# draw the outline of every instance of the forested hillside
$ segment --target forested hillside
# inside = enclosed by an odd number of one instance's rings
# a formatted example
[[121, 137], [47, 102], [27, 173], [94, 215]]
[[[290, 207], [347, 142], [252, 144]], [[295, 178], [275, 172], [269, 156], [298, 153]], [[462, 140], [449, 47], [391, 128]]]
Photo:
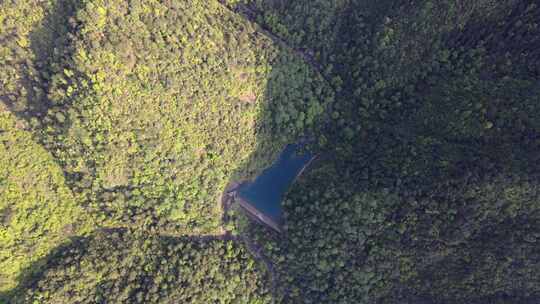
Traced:
[[30, 288], [17, 298], [13, 303], [261, 303], [272, 303], [266, 272], [259, 270], [257, 264], [244, 247], [229, 241], [214, 239], [203, 240], [159, 237], [122, 230], [107, 230], [98, 232], [86, 238], [76, 240], [69, 246], [51, 254], [51, 262], [46, 270], [38, 274]]
[[[540, 292], [540, 6], [533, 0], [416, 0], [303, 0], [285, 1], [263, 0], [74, 0], [26, 1], [8, 0], [0, 3], [0, 182], [0, 300], [13, 303], [538, 303]], [[281, 235], [246, 219], [234, 208], [225, 215], [220, 198], [228, 185], [252, 179], [270, 164], [286, 144], [304, 141], [317, 159], [284, 198], [285, 219]]]
[[61, 170], [49, 153], [33, 140], [29, 132], [22, 130], [24, 123], [17, 121], [12, 114], [4, 110], [0, 115], [0, 209], [1, 213], [0, 230], [0, 292], [15, 285], [15, 277], [40, 258], [46, 255], [68, 237], [90, 230], [90, 220], [76, 203], [73, 193], [65, 184], [65, 180]]
[[[44, 146], [54, 154], [70, 178], [68, 182], [97, 221], [116, 226], [151, 221], [161, 229], [201, 232], [214, 232], [219, 225], [220, 213], [217, 202], [230, 177], [243, 178], [264, 167], [283, 144], [312, 127], [329, 95], [312, 70], [291, 54], [254, 29], [254, 25], [231, 13], [217, 2], [195, 1], [165, 3], [138, 1], [119, 3], [115, 1], [83, 1], [66, 21], [66, 36], [55, 41], [53, 55], [37, 63], [46, 67], [39, 72], [46, 86], [44, 101], [48, 106], [37, 128]], [[39, 100], [29, 99], [27, 109]]]
[[538, 269], [540, 265], [540, 248], [537, 244], [540, 230], [539, 162], [540, 76], [539, 30], [540, 10], [534, 1], [375, 1], [371, 4], [367, 1], [250, 1], [246, 6], [238, 6], [238, 10], [255, 12], [262, 25], [297, 47], [309, 47], [338, 93], [323, 142], [328, 142], [323, 151], [328, 156], [291, 191], [286, 201], [287, 233], [279, 239], [262, 230], [253, 233], [268, 249], [281, 277], [279, 281], [288, 303], [521, 303], [535, 303], [540, 297]]
[[[284, 45], [277, 43], [257, 30], [257, 26], [215, 1], [160, 2], [156, 1], [58, 1], [9, 1], [1, 5], [2, 75], [2, 169], [2, 232], [2, 290], [10, 289], [29, 262], [38, 260], [68, 237], [100, 228], [129, 227], [173, 235], [222, 234], [221, 194], [229, 182], [250, 178], [270, 163], [283, 145], [318, 129], [323, 110], [333, 99], [332, 92], [314, 70]], [[86, 231], [76, 231], [72, 226], [91, 225]], [[85, 214], [84, 221], [74, 214]], [[39, 263], [28, 269], [39, 268]]]

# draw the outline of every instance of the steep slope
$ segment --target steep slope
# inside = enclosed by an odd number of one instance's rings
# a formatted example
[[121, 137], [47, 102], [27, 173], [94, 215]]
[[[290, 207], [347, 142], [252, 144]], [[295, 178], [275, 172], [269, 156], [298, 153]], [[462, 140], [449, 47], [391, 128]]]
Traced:
[[[535, 0], [417, 1], [314, 0], [130, 1], [75, 1], [61, 16], [68, 28], [56, 26], [59, 34], [32, 39], [29, 31], [43, 14], [17, 28], [17, 18], [4, 17], [11, 34], [1, 36], [14, 58], [2, 79], [9, 94], [0, 94], [10, 110], [31, 123], [35, 139], [53, 155], [66, 175], [65, 184], [71, 188], [75, 201], [102, 227], [142, 227], [136, 239], [119, 235], [91, 237], [48, 257], [50, 268], [29, 282], [25, 300], [53, 300], [62, 302], [74, 295], [84, 301], [155, 302], [182, 301], [268, 301], [266, 285], [247, 260], [239, 262], [220, 240], [214, 249], [179, 240], [185, 250], [166, 248], [152, 233], [183, 234], [220, 233], [219, 195], [229, 181], [253, 177], [267, 164], [284, 144], [305, 136], [318, 144], [319, 159], [288, 193], [284, 203], [285, 231], [279, 236], [232, 213], [230, 218], [239, 219], [237, 232], [242, 232], [275, 275], [277, 303], [479, 303], [532, 302], [539, 298], [540, 184], [540, 11]], [[192, 262], [196, 267], [180, 288], [171, 290], [162, 275], [177, 282], [178, 266]], [[222, 280], [217, 270], [255, 282], [248, 286]], [[211, 293], [199, 291], [209, 280]], [[162, 257], [175, 262], [170, 270]], [[27, 193], [24, 183], [17, 193]]]

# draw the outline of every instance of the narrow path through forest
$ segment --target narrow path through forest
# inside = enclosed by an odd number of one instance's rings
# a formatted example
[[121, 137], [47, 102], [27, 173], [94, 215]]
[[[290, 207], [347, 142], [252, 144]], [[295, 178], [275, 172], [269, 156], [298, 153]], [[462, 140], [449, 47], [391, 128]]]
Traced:
[[[251, 253], [255, 260], [262, 262], [265, 266], [268, 272], [270, 279], [272, 293], [275, 293], [276, 287], [276, 281], [277, 275], [274, 267], [270, 260], [263, 254], [262, 247], [240, 232], [239, 235], [233, 235], [225, 229], [225, 224], [228, 220], [227, 215], [234, 201], [234, 196], [230, 193], [242, 184], [239, 182], [234, 182], [227, 187], [222, 195], [221, 200], [222, 210], [223, 214], [222, 221], [222, 227], [223, 235], [209, 236], [210, 238], [216, 237], [222, 240], [230, 240], [243, 243], [246, 245], [247, 250]], [[205, 236], [200, 236], [200, 240], [204, 240]]]
[[248, 20], [252, 23], [257, 26], [259, 31], [264, 34], [268, 37], [275, 43], [287, 50], [295, 54], [300, 57], [311, 67], [316, 71], [332, 90], [336, 94], [337, 92], [331, 84], [332, 82], [324, 75], [322, 66], [310, 53], [313, 51], [304, 49], [297, 48], [291, 45], [287, 42], [272, 32], [263, 25], [259, 23], [256, 19], [257, 13], [251, 8], [247, 5], [242, 5], [235, 9], [226, 4], [224, 0], [218, 0], [219, 3], [226, 9], [232, 13], [243, 17]]

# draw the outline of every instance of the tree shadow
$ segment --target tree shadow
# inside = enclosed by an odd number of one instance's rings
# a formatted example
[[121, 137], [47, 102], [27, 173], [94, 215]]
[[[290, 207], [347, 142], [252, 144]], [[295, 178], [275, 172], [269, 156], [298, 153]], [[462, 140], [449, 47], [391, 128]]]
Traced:
[[15, 279], [18, 283], [15, 288], [0, 293], [0, 303], [14, 303], [24, 290], [30, 286], [35, 280], [38, 277], [45, 271], [49, 261], [52, 261], [56, 258], [64, 251], [68, 249], [75, 244], [83, 244], [84, 236], [76, 236], [74, 237], [70, 237], [62, 244], [55, 248], [46, 256], [40, 258], [21, 271], [17, 278]]
[[[266, 76], [265, 91], [257, 102], [262, 103], [257, 119], [255, 147], [254, 152], [231, 172], [231, 182], [251, 179], [271, 163], [287, 143], [291, 143], [310, 132], [306, 130], [317, 126], [322, 111], [332, 98], [331, 93], [321, 84], [322, 78], [312, 82], [316, 72], [306, 66], [300, 55], [276, 39], [269, 37], [277, 46], [276, 54], [272, 54], [271, 70]], [[67, 90], [55, 90], [57, 86], [65, 89], [65, 73], [74, 73], [68, 68], [74, 54], [73, 38], [78, 26], [75, 16], [83, 4], [79, 1], [61, 0], [48, 10], [42, 25], [32, 31], [30, 35], [30, 49], [36, 59], [24, 73], [26, 90], [33, 93], [26, 96], [24, 108], [20, 109], [10, 106], [10, 110], [31, 126], [36, 141], [42, 144], [54, 156], [72, 153], [65, 150], [74, 150], [83, 151], [87, 148], [77, 139], [77, 147], [63, 147], [62, 138], [68, 137], [67, 132], [73, 131], [71, 117], [78, 116], [77, 107], [70, 107], [69, 97], [61, 98], [62, 103], [56, 98], [51, 98], [50, 94], [60, 94]], [[108, 188], [98, 187], [92, 184], [97, 172], [92, 159], [83, 165], [83, 169], [74, 169], [75, 160], [57, 159], [62, 168], [69, 188], [89, 200], [104, 201], [111, 205], [123, 203], [137, 190], [129, 185]], [[134, 222], [146, 216], [151, 217], [150, 226], [162, 225], [175, 229], [174, 224], [159, 217], [153, 206], [131, 206], [126, 203], [125, 209], [130, 211], [115, 216], [124, 218], [131, 216]], [[91, 202], [84, 202], [87, 209], [96, 208], [98, 213], [109, 215], [117, 211], [105, 204], [94, 206]], [[242, 100], [240, 107], [253, 102], [250, 95], [246, 100]], [[74, 131], [86, 135], [84, 126]], [[83, 163], [78, 159], [77, 165]]]
[[[312, 56], [312, 51], [289, 42], [286, 38], [274, 32], [268, 24], [261, 22], [260, 17], [253, 6], [243, 4], [231, 5], [224, 1], [220, 1], [227, 9], [240, 16], [253, 25], [257, 31], [271, 41], [278, 51], [270, 57], [270, 71], [265, 77], [265, 88], [264, 92], [257, 101], [260, 105], [260, 113], [256, 120], [255, 130], [256, 134], [255, 146], [252, 153], [247, 158], [243, 160], [231, 174], [224, 192], [224, 196], [241, 185], [253, 181], [259, 174], [273, 163], [288, 144], [305, 143], [304, 147], [314, 153], [322, 152], [326, 145], [321, 138], [329, 130], [328, 126], [331, 122], [329, 113], [333, 107], [336, 93], [335, 89], [323, 72], [324, 65]], [[222, 210], [228, 209], [231, 200], [222, 199]]]

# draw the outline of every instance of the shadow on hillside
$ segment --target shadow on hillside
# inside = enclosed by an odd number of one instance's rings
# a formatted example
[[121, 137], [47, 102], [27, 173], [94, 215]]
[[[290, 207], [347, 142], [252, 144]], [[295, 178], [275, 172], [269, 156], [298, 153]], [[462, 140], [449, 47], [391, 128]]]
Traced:
[[[187, 246], [188, 252], [192, 249], [203, 248], [217, 241], [232, 241], [242, 244], [236, 237], [228, 236], [212, 236], [208, 235], [198, 236], [162, 236], [137, 229], [133, 230], [120, 228], [99, 229], [86, 236], [72, 237], [64, 244], [55, 248], [46, 256], [36, 261], [18, 277], [19, 285], [13, 290], [0, 294], [0, 302], [5, 303], [28, 303], [24, 293], [29, 290], [34, 291], [29, 294], [33, 297], [39, 294], [42, 288], [49, 286], [53, 289], [61, 290], [63, 285], [54, 285], [65, 283], [65, 280], [77, 280], [78, 277], [70, 277], [70, 275], [77, 275], [77, 271], [73, 272], [75, 266], [80, 268], [82, 264], [99, 265], [101, 258], [105, 260], [111, 256], [122, 256], [129, 257], [133, 249], [145, 253], [144, 257], [148, 256], [148, 260], [137, 259], [130, 267], [141, 268], [147, 263], [151, 264], [156, 259], [164, 258], [161, 254], [168, 254], [167, 258], [171, 259], [171, 254], [177, 249], [176, 245]], [[115, 277], [114, 280], [128, 281], [127, 274], [123, 273], [124, 277]], [[95, 296], [99, 295], [102, 287], [96, 285]], [[265, 270], [265, 282], [269, 282], [269, 274]], [[110, 265], [110, 270], [114, 270], [118, 265]], [[95, 268], [91, 270], [98, 272], [104, 269]], [[145, 277], [138, 277], [141, 281], [145, 281]], [[259, 264], [260, 268], [264, 269], [265, 265]], [[52, 276], [48, 276], [47, 272], [52, 272]], [[158, 255], [152, 256], [153, 252]], [[154, 251], [159, 250], [159, 254]], [[152, 246], [150, 250], [148, 246]], [[131, 298], [135, 295], [131, 294]]]
[[69, 237], [65, 243], [55, 248], [47, 255], [38, 259], [32, 263], [22, 271], [21, 271], [16, 280], [18, 282], [16, 287], [10, 290], [4, 292], [0, 292], [0, 303], [24, 303], [24, 301], [21, 297], [22, 293], [45, 271], [47, 270], [48, 265], [58, 257], [60, 253], [70, 248], [74, 244], [81, 244], [86, 238], [81, 236], [77, 236], [75, 237]]
[[69, 38], [68, 34], [73, 26], [73, 18], [78, 9], [81, 4], [80, 1], [66, 0], [58, 0], [50, 7], [46, 4], [35, 4], [42, 6], [45, 10], [45, 16], [42, 22], [34, 29], [30, 32], [29, 37], [30, 46], [27, 61], [21, 65], [21, 85], [24, 89], [19, 92], [19, 96], [15, 96], [17, 103], [6, 103], [8, 109], [24, 120], [32, 124], [32, 127], [39, 128], [49, 109], [53, 106], [47, 98], [48, 90], [52, 83], [52, 74], [61, 70], [62, 66], [62, 61], [71, 57], [66, 48]]
[[[514, 83], [508, 81], [496, 71], [492, 71], [488, 66], [506, 56], [505, 51], [511, 51], [513, 57], [518, 57], [522, 51], [536, 53], [537, 45], [530, 41], [520, 41], [511, 33], [512, 50], [503, 50], [496, 40], [487, 45], [488, 64], [484, 70], [466, 76], [455, 72], [429, 71], [425, 76], [411, 79], [412, 93], [403, 88], [395, 88], [404, 99], [416, 98], [409, 108], [386, 112], [374, 122], [371, 132], [344, 143], [341, 134], [344, 127], [334, 120], [328, 120], [324, 135], [334, 139], [335, 146], [327, 149], [335, 156], [327, 161], [336, 163], [338, 174], [323, 177], [348, 186], [358, 192], [389, 189], [408, 199], [419, 200], [427, 198], [438, 202], [446, 199], [458, 209], [459, 215], [452, 229], [457, 230], [480, 226], [475, 236], [452, 248], [453, 252], [443, 261], [449, 264], [417, 265], [421, 275], [414, 277], [425, 286], [450, 282], [458, 282], [474, 271], [482, 272], [480, 264], [459, 264], [460, 254], [469, 250], [488, 255], [505, 256], [494, 246], [484, 246], [487, 237], [490, 241], [501, 240], [491, 232], [509, 229], [518, 222], [534, 226], [537, 219], [535, 214], [520, 220], [508, 219], [508, 224], [497, 223], [498, 219], [471, 219], [472, 209], [481, 209], [480, 203], [462, 194], [467, 190], [473, 190], [497, 177], [509, 177], [539, 183], [540, 159], [537, 152], [540, 146], [540, 108], [537, 102], [540, 91], [537, 75], [524, 73], [523, 61], [506, 75], [519, 80]], [[501, 30], [498, 20], [489, 20], [480, 25], [474, 20], [461, 29], [445, 33], [446, 48], [458, 53], [463, 42], [469, 47], [476, 46], [475, 42], [493, 34], [505, 37], [505, 32], [493, 33], [493, 29]], [[413, 303], [440, 303], [442, 297], [416, 289], [406, 281], [392, 286], [395, 298], [403, 297]], [[399, 248], [419, 256], [437, 254], [436, 249], [429, 247], [441, 240], [443, 236], [416, 243], [404, 236], [394, 243]], [[511, 290], [507, 293], [501, 292], [472, 295], [471, 303], [494, 302], [511, 300], [532, 303], [533, 296], [520, 296], [520, 290]], [[242, 232], [254, 239], [286, 240], [287, 234], [276, 235], [258, 226], [250, 225]], [[406, 217], [424, 213], [423, 207], [397, 206], [388, 221], [405, 222]], [[345, 41], [354, 38], [355, 6], [351, 5], [347, 19], [339, 31]], [[486, 113], [487, 120], [479, 124], [480, 119], [463, 120], [461, 115], [468, 112], [468, 101], [485, 103], [476, 111]], [[521, 4], [510, 16], [509, 23], [515, 23], [527, 6]], [[342, 71], [346, 91], [355, 89], [347, 71]], [[343, 92], [336, 102], [353, 103], [354, 98]], [[510, 247], [524, 241], [505, 239], [498, 245]], [[374, 9], [385, 13], [373, 19], [380, 21], [389, 7], [382, 5]], [[305, 267], [305, 273], [315, 274], [314, 263]], [[297, 265], [280, 265], [279, 271], [286, 272]], [[426, 228], [437, 216], [424, 216]], [[387, 96], [374, 96], [374, 102], [386, 101]], [[345, 69], [355, 64], [353, 60], [342, 64], [341, 68]], [[520, 275], [516, 267], [506, 280]], [[513, 258], [521, 257], [518, 251], [506, 252]], [[519, 99], [524, 103], [511, 105], [513, 99]], [[505, 181], [500, 186], [512, 189]], [[534, 246], [528, 245], [527, 249], [534, 253]], [[433, 283], [429, 277], [438, 273]], [[353, 108], [349, 113], [356, 114], [357, 109]], [[281, 9], [284, 2], [276, 2]], [[421, 45], [429, 50], [431, 45]], [[479, 26], [487, 30], [479, 32]], [[423, 63], [411, 61], [417, 66]], [[451, 277], [460, 273], [463, 277]], [[318, 229], [310, 226], [304, 229]], [[298, 264], [304, 262], [293, 259]], [[282, 242], [291, 245], [295, 242]]]

